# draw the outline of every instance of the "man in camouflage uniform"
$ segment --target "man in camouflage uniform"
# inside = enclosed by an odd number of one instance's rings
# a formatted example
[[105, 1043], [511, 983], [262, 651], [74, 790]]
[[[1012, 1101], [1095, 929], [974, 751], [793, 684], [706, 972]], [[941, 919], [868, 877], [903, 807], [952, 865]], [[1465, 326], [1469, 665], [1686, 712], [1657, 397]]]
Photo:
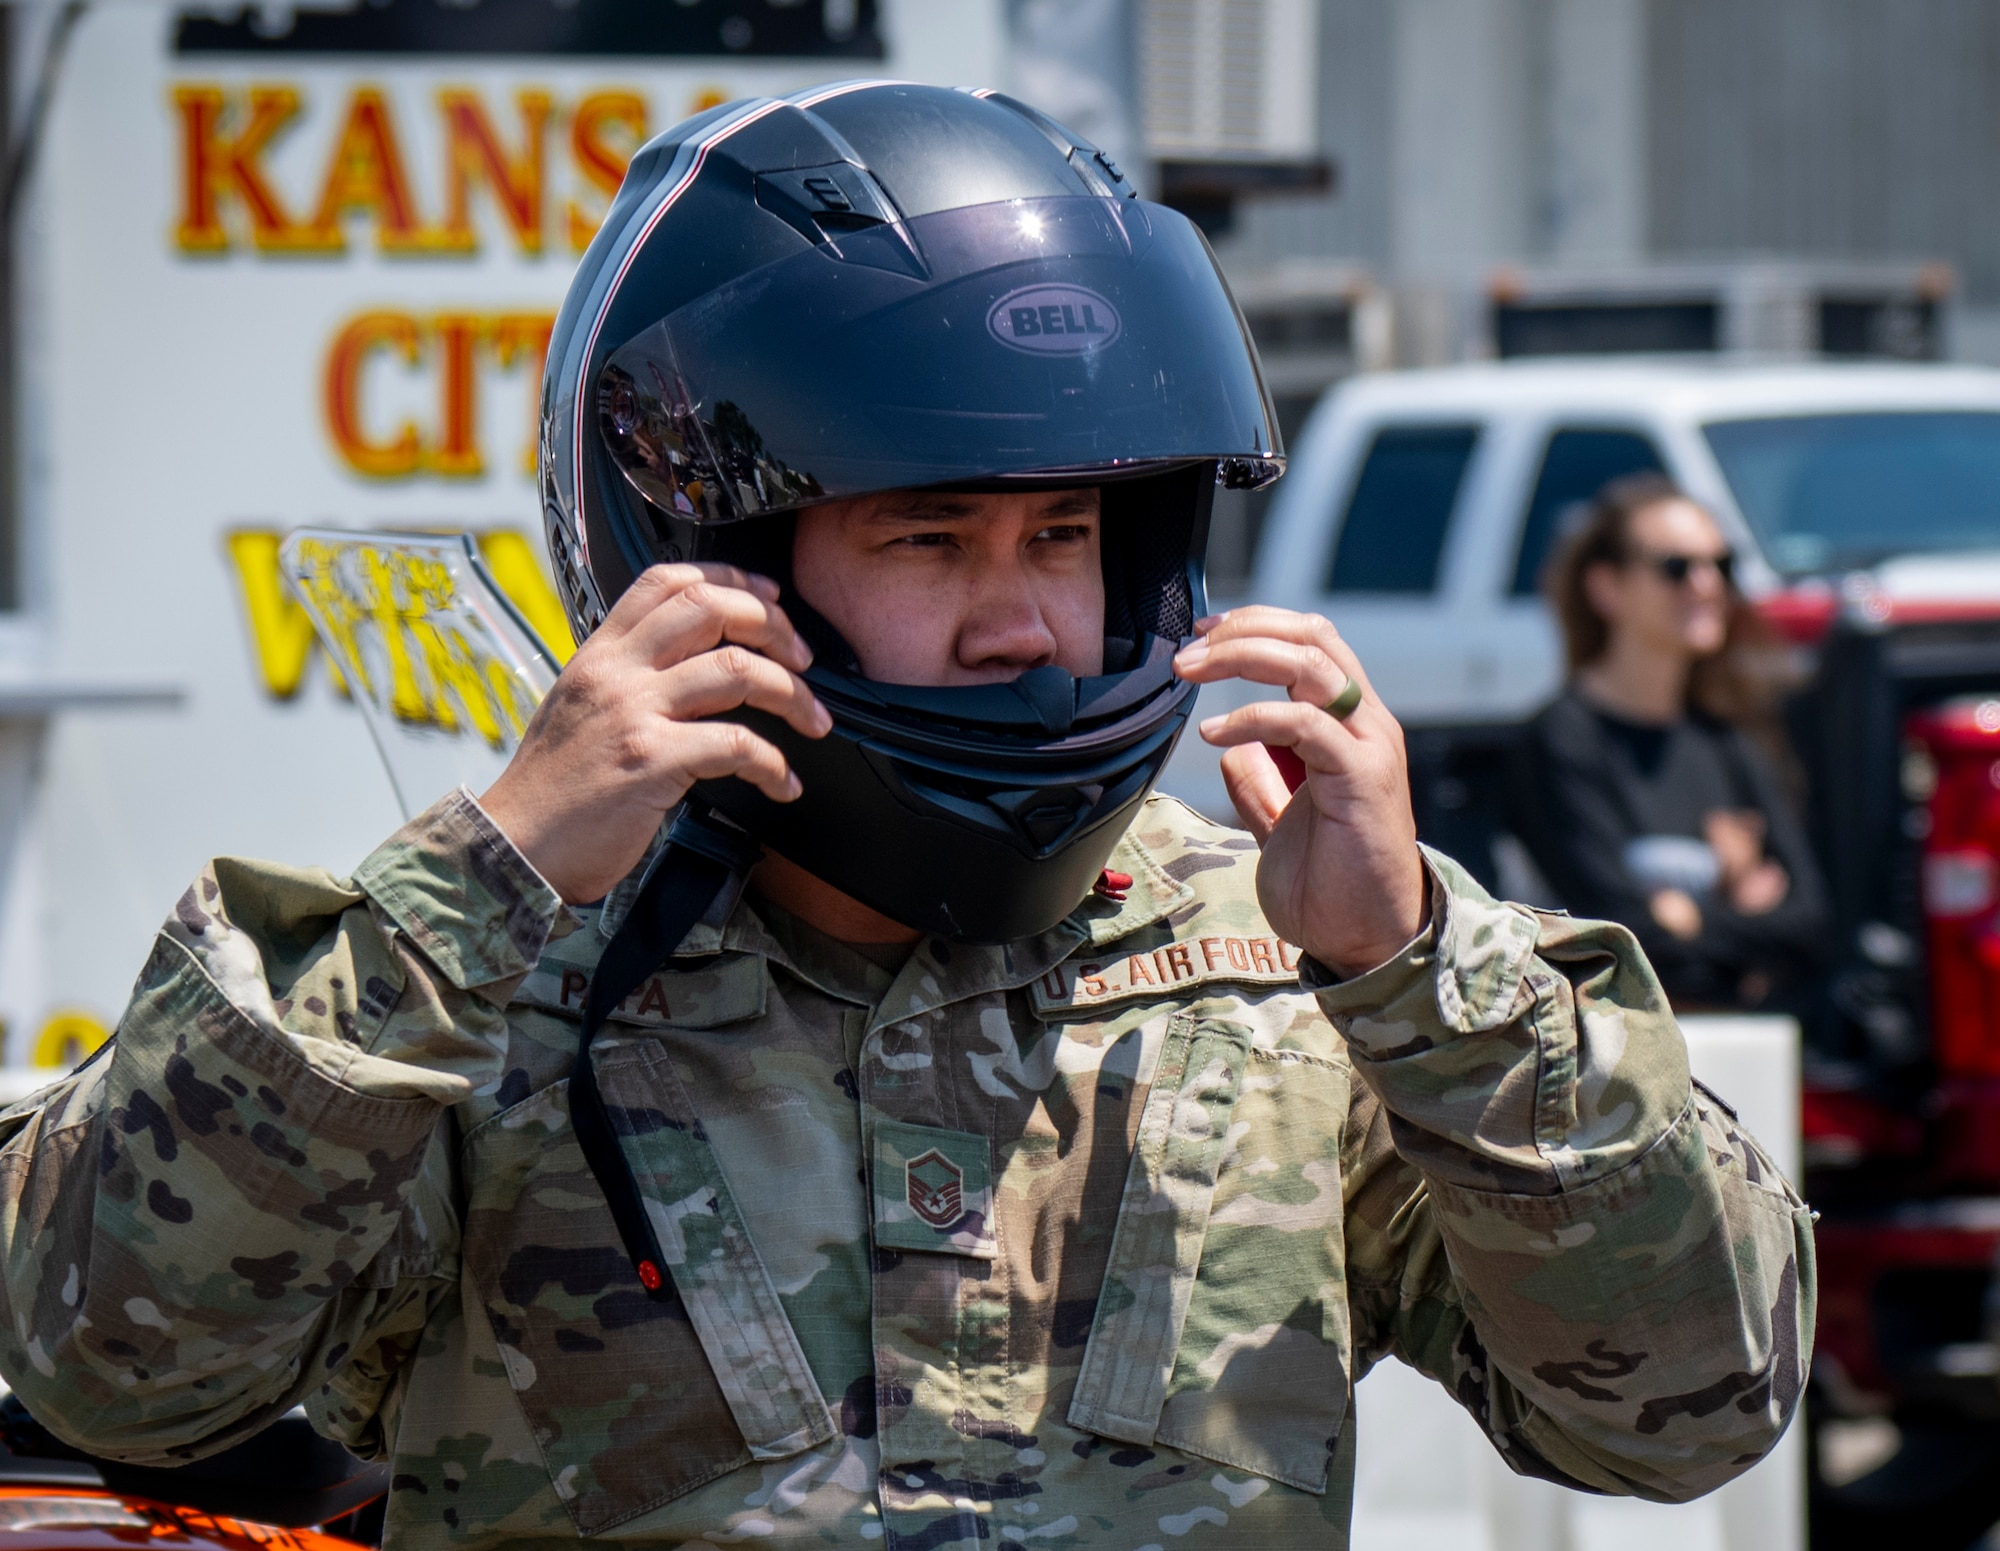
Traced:
[[[601, 1538], [634, 1545], [848, 1543], [943, 1549], [1344, 1544], [1352, 1491], [1355, 1381], [1391, 1354], [1444, 1383], [1515, 1469], [1591, 1490], [1681, 1501], [1726, 1481], [1771, 1448], [1799, 1399], [1813, 1319], [1809, 1213], [1726, 1107], [1691, 1084], [1683, 1041], [1628, 932], [1493, 901], [1456, 865], [1415, 845], [1399, 730], [1326, 620], [1252, 607], [1204, 623], [1175, 666], [1197, 683], [1248, 677], [1287, 694], [1210, 721], [1247, 834], [1152, 797], [1112, 852], [1104, 886], [1047, 931], [992, 947], [916, 934], [774, 856], [727, 916], [698, 926], [617, 1009], [594, 1058], [671, 1276], [671, 1298], [647, 1297], [568, 1122], [580, 1008], [662, 820], [696, 781], [736, 773], [781, 800], [799, 785], [773, 743], [704, 716], [757, 704], [808, 739], [828, 731], [777, 584], [721, 566], [648, 570], [583, 645], [493, 791], [450, 795], [385, 842], [348, 877], [219, 859], [196, 880], [160, 933], [113, 1044], [69, 1079], [4, 1115], [0, 1369], [46, 1426], [98, 1454], [168, 1464], [227, 1446], [301, 1402], [323, 1431], [393, 1465], [389, 1543], [441, 1550]], [[1051, 663], [1098, 672], [1103, 606], [1094, 491], [846, 501], [799, 518], [797, 587], [882, 681], [988, 683]], [[1262, 745], [1290, 747], [1307, 774], [1293, 797]]]

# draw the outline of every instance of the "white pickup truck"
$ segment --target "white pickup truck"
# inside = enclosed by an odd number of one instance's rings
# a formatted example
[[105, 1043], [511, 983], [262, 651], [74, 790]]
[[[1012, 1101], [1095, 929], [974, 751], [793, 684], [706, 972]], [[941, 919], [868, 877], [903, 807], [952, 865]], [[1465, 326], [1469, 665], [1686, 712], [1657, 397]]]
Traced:
[[[1329, 615], [1358, 652], [1379, 692], [1410, 732], [1417, 805], [1427, 832], [1486, 874], [1485, 835], [1460, 828], [1489, 795], [1466, 773], [1556, 690], [1561, 676], [1560, 640], [1536, 589], [1540, 569], [1567, 513], [1616, 476], [1662, 469], [1714, 512], [1739, 550], [1742, 584], [1755, 597], [1791, 591], [1806, 611], [1862, 587], [1883, 599], [1963, 598], [1969, 588], [2000, 599], [2000, 370], [1900, 364], [1740, 364], [1710, 357], [1533, 361], [1357, 376], [1326, 394], [1293, 446], [1259, 543], [1249, 598]], [[1214, 753], [1190, 734], [1169, 770], [1166, 787], [1218, 816], [1229, 812]], [[1204, 714], [1229, 702], [1210, 690]]]

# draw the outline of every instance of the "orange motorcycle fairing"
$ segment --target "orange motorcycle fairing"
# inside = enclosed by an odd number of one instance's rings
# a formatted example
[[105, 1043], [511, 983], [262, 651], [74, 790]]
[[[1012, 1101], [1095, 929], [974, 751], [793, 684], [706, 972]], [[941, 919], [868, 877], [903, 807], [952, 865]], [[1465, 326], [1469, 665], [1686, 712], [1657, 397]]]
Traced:
[[105, 1551], [149, 1547], [162, 1551], [358, 1551], [358, 1543], [309, 1529], [284, 1528], [235, 1519], [187, 1507], [80, 1486], [0, 1486], [0, 1533], [10, 1551]]

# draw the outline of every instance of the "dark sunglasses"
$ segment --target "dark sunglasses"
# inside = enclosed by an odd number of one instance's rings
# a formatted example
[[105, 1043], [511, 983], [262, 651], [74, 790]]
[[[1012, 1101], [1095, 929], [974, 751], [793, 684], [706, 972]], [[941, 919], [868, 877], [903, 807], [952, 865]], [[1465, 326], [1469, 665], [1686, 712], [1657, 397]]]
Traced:
[[1695, 556], [1680, 554], [1642, 553], [1632, 558], [1650, 567], [1664, 580], [1677, 587], [1685, 585], [1697, 566], [1712, 566], [1725, 586], [1733, 585], [1736, 559], [1734, 553], [1726, 552], [1718, 556]]

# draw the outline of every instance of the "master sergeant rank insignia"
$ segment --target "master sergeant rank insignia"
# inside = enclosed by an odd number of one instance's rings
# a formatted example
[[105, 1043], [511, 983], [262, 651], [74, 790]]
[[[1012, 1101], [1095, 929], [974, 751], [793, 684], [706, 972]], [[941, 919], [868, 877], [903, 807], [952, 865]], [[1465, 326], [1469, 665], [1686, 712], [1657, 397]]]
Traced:
[[873, 1234], [876, 1245], [886, 1249], [962, 1255], [982, 1259], [996, 1258], [998, 1251], [993, 1225], [991, 1142], [985, 1135], [882, 1119], [871, 1127]]
[[933, 1148], [905, 1165], [906, 1193], [908, 1204], [921, 1220], [939, 1229], [950, 1228], [963, 1214], [963, 1172], [940, 1152]]

